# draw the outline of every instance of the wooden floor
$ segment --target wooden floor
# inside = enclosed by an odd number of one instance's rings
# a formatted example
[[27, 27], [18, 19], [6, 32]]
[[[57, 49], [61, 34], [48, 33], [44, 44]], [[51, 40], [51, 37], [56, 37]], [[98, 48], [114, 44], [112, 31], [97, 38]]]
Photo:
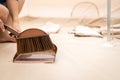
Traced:
[[[106, 38], [86, 37], [74, 37], [74, 35], [69, 33], [70, 30], [71, 32], [75, 25], [78, 25], [78, 22], [74, 21], [62, 20], [49, 19], [35, 18], [30, 19], [23, 18], [21, 21], [22, 28], [25, 29], [32, 27], [38, 27], [42, 25], [48, 21], [51, 21], [57, 24], [61, 24], [61, 28], [59, 32], [55, 34], [50, 34], [50, 36], [53, 42], [57, 45], [58, 49], [55, 63], [51, 64], [37, 63], [13, 63], [12, 61], [14, 56], [16, 52], [16, 43], [0, 43], [0, 80], [120, 80], [120, 41], [114, 39], [114, 43], [112, 43], [116, 45], [112, 47], [104, 46], [104, 45], [106, 42]], [[115, 44], [116, 42], [117, 44], [117, 45]]]

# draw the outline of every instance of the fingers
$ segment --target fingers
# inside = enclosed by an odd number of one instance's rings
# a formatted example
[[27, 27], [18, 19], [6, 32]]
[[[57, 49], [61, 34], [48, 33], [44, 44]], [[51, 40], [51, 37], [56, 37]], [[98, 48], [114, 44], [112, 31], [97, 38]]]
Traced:
[[5, 29], [4, 24], [2, 20], [0, 18], [0, 28], [4, 33]]

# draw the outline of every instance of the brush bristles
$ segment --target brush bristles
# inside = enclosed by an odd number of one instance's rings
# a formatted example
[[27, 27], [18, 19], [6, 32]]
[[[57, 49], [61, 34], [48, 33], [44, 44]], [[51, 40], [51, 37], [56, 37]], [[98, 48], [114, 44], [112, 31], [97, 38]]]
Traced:
[[41, 36], [29, 38], [17, 39], [17, 53], [24, 53], [35, 52], [49, 50], [54, 48], [52, 47], [54, 47], [52, 42], [49, 36], [50, 35], [44, 35], [46, 36]]

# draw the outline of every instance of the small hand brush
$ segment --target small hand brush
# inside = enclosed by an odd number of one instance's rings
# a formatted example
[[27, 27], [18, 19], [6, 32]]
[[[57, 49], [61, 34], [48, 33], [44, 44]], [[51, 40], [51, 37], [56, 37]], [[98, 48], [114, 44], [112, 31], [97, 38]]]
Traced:
[[57, 48], [55, 44], [53, 44], [48, 34], [47, 34], [43, 31], [39, 29], [35, 29], [35, 28], [28, 29], [20, 33], [19, 33], [11, 27], [7, 25], [5, 25], [5, 28], [16, 36], [17, 36], [16, 41], [17, 39], [17, 52], [13, 59], [14, 62], [53, 62], [55, 61], [56, 51], [57, 53]]

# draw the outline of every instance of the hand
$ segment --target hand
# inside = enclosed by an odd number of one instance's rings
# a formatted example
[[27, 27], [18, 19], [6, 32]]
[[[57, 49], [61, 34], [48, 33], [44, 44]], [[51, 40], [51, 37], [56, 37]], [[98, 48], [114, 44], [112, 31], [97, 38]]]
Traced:
[[5, 30], [3, 21], [0, 19], [0, 28], [4, 33]]

